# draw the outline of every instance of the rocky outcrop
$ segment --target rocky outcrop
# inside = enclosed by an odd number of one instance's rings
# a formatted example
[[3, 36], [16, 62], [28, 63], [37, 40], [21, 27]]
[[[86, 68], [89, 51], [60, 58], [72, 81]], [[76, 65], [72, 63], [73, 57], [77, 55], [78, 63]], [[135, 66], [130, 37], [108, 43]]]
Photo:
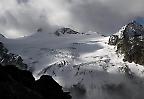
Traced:
[[119, 40], [118, 35], [114, 35], [110, 36], [108, 44], [111, 45], [116, 45], [118, 41]]
[[5, 65], [15, 65], [21, 69], [27, 69], [27, 66], [24, 62], [23, 64], [23, 58], [22, 60], [21, 56], [11, 53], [10, 54], [7, 48], [6, 48], [2, 42], [0, 42], [0, 64]]
[[138, 64], [144, 65], [144, 27], [135, 21], [134, 21], [130, 23], [129, 23], [121, 33], [115, 36], [112, 35], [109, 40], [109, 44], [112, 45], [116, 45], [117, 49], [117, 52], [124, 55], [124, 61], [133, 62], [137, 63]]
[[25, 70], [21, 70], [16, 67], [17, 66], [12, 65], [2, 66], [0, 64], [0, 99], [70, 99], [71, 97], [68, 92], [63, 92], [62, 88], [52, 77], [47, 75], [43, 75], [39, 80], [35, 81], [34, 77], [33, 77], [31, 72]]
[[59, 29], [54, 33], [58, 36], [65, 34], [80, 34], [80, 33], [69, 28], [61, 28]]

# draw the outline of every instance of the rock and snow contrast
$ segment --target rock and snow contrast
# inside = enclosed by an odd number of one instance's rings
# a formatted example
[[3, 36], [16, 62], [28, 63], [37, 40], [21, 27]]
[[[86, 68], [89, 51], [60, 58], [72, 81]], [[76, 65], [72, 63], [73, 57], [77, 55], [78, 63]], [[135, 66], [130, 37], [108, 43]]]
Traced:
[[[63, 85], [63, 90], [67, 90], [71, 92], [72, 96], [72, 99], [131, 99], [143, 99], [144, 95], [143, 96], [144, 88], [144, 79], [143, 81], [144, 73], [144, 69], [143, 65], [136, 64], [137, 60], [136, 62], [132, 58], [130, 64], [125, 51], [121, 53], [118, 50], [118, 45], [122, 38], [123, 34], [128, 34], [128, 40], [131, 41], [134, 36], [129, 36], [129, 34], [134, 33], [131, 35], [139, 34], [138, 37], [142, 37], [140, 30], [144, 30], [135, 23], [131, 23], [124, 27], [117, 33], [110, 37], [105, 37], [95, 32], [79, 33], [75, 31], [68, 28], [63, 28], [58, 30], [54, 33], [44, 33], [41, 31], [39, 31], [33, 35], [21, 38], [14, 39], [10, 39], [6, 38], [1, 40], [9, 51], [9, 52], [20, 55], [24, 61], [24, 63], [28, 64], [28, 69], [33, 72], [33, 74], [37, 80], [42, 74], [48, 74], [52, 76], [62, 87]], [[133, 48], [132, 46], [128, 49]]]

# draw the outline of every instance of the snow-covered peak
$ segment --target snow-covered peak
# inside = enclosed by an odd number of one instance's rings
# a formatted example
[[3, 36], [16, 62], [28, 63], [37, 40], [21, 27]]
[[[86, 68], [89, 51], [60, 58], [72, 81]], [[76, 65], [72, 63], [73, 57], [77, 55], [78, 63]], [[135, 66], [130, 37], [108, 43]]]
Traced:
[[115, 34], [111, 36], [110, 35], [109, 44], [111, 45], [115, 45], [117, 49], [117, 53], [123, 54], [124, 55], [124, 59], [123, 59], [124, 61], [133, 62], [137, 64], [139, 64], [144, 65], [144, 59], [143, 61], [144, 57], [143, 51], [144, 49], [144, 29], [143, 25], [140, 24], [135, 21], [133, 21], [127, 25], [126, 26], [123, 30], [122, 28], [122, 33], [120, 30], [119, 34], [118, 32], [116, 36]]
[[129, 23], [128, 24], [123, 26], [119, 31], [111, 36], [110, 35], [109, 44], [114, 45], [115, 45], [120, 42], [116, 42], [121, 40], [124, 39], [128, 39], [124, 41], [128, 41], [132, 43], [132, 41], [133, 43], [135, 39], [136, 41], [136, 39], [140, 41], [143, 41], [144, 35], [144, 29], [143, 25], [142, 25], [135, 21], [133, 21]]
[[142, 25], [138, 22], [134, 20], [135, 21], [133, 21], [128, 24], [123, 26], [117, 33], [113, 34], [113, 35], [117, 35], [120, 39], [123, 35], [127, 35], [129, 37], [139, 36], [143, 36], [144, 34], [144, 29], [143, 25]]
[[54, 33], [58, 36], [65, 34], [80, 34], [80, 33], [76, 31], [69, 28], [61, 28], [59, 29]]
[[126, 35], [130, 37], [139, 36], [144, 36], [144, 27], [140, 24], [135, 21], [134, 21], [130, 23], [129, 23], [126, 28], [125, 31], [124, 35]]
[[[143, 87], [143, 79], [140, 78], [144, 76], [144, 66], [133, 63], [123, 62], [123, 55], [118, 55], [114, 46], [108, 45], [108, 41], [109, 37], [100, 36], [96, 33], [92, 32], [85, 33], [81, 35], [77, 32], [68, 28], [58, 29], [57, 33], [63, 36], [58, 36], [54, 35], [55, 31], [51, 35], [45, 32], [43, 32], [39, 29], [37, 34], [33, 35], [34, 36], [23, 38], [25, 39], [5, 40], [3, 41], [8, 49], [12, 52], [21, 55], [24, 60], [24, 62], [28, 64], [29, 68], [33, 71], [33, 75], [37, 78], [44, 74], [49, 74], [60, 84], [67, 90], [71, 91], [73, 99], [94, 99], [97, 97], [100, 99], [140, 99], [143, 95], [144, 88]], [[126, 29], [126, 25], [120, 32], [121, 33]]]
[[122, 37], [123, 33], [127, 26], [128, 25], [124, 25], [119, 31], [113, 34], [113, 35], [117, 35], [120, 39]]

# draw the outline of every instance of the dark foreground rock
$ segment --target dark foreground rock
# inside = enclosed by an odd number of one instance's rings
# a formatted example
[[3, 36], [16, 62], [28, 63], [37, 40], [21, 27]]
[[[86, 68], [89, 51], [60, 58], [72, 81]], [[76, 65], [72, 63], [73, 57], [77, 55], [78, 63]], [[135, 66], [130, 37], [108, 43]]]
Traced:
[[41, 94], [45, 97], [47, 97], [49, 99], [70, 99], [71, 98], [69, 94], [69, 92], [63, 92], [62, 87], [55, 81], [54, 81], [52, 77], [48, 75], [44, 75], [40, 77], [40, 79], [35, 82], [35, 90]]
[[70, 99], [71, 97], [68, 92], [63, 92], [62, 88], [52, 77], [47, 75], [43, 75], [39, 80], [35, 81], [34, 77], [33, 77], [31, 72], [24, 70], [20, 70], [16, 67], [13, 65], [1, 66], [0, 64], [0, 99]]

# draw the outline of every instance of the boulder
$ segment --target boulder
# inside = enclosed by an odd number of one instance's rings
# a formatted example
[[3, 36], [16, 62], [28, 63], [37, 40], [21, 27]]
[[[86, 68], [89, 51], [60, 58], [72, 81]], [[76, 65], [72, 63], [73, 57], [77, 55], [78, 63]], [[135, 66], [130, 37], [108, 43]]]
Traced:
[[30, 72], [20, 70], [14, 66], [10, 66], [10, 65], [8, 66], [0, 66], [0, 99], [45, 99], [44, 97], [35, 91], [30, 88], [31, 85], [32, 87], [31, 83], [33, 83], [34, 79]]

